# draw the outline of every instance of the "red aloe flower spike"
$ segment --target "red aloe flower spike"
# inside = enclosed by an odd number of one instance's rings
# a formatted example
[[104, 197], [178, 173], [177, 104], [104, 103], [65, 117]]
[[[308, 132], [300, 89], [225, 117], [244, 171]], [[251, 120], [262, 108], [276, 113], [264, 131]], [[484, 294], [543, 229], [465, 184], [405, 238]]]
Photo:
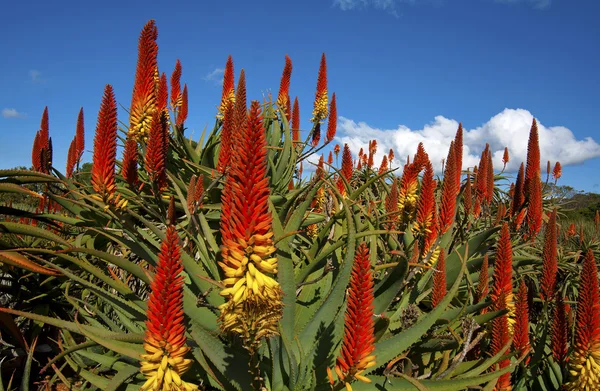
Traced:
[[[440, 249], [440, 254], [434, 271], [433, 280], [432, 303], [433, 307], [437, 307], [438, 304], [442, 301], [446, 294], [446, 258], [444, 250]], [[454, 182], [452, 177], [452, 182]]]
[[462, 123], [460, 123], [456, 133], [454, 141], [455, 157], [456, 183], [456, 188], [460, 190], [462, 170], [463, 158], [463, 130]]
[[546, 228], [545, 233], [543, 255], [543, 261], [542, 276], [540, 280], [541, 292], [541, 298], [548, 301], [551, 300], [555, 290], [558, 267], [557, 260], [557, 227], [556, 223], [557, 215], [557, 211], [555, 208], [550, 215]]
[[138, 176], [138, 147], [135, 138], [128, 134], [125, 144], [123, 155], [122, 165], [122, 169], [121, 174], [126, 181], [131, 187], [133, 189], [137, 189], [139, 185]]
[[384, 155], [382, 162], [378, 171], [381, 173], [382, 173], [388, 170], [388, 160], [387, 155]]
[[502, 160], [503, 164], [505, 169], [506, 165], [510, 160], [509, 152], [508, 147], [505, 147]]
[[145, 165], [150, 181], [156, 184], [156, 188], [160, 194], [167, 186], [166, 165], [165, 143], [166, 119], [163, 114], [156, 112], [153, 116], [147, 147], [145, 158]]
[[153, 113], [156, 109], [156, 84], [157, 60], [158, 46], [156, 42], [158, 36], [158, 32], [154, 20], [149, 20], [142, 30], [139, 40], [138, 47], [138, 59], [130, 109], [130, 127], [129, 131], [138, 141], [145, 140], [148, 136]]
[[489, 291], [489, 259], [488, 254], [485, 254], [483, 260], [480, 271], [479, 276], [479, 280], [477, 288], [476, 303], [480, 302], [488, 295]]
[[338, 189], [342, 195], [346, 195], [346, 189], [343, 178], [345, 178], [347, 182], [350, 182], [353, 172], [353, 166], [352, 155], [348, 144], [345, 143], [342, 157], [341, 176], [338, 178], [337, 183]]
[[189, 183], [187, 188], [186, 201], [188, 211], [191, 215], [194, 211], [195, 200], [194, 196], [196, 185], [196, 175], [192, 175], [192, 176]]
[[173, 389], [197, 389], [192, 385], [181, 381], [180, 376], [184, 374], [192, 364], [192, 360], [183, 358], [189, 351], [186, 342], [183, 307], [183, 265], [181, 257], [181, 249], [177, 232], [173, 225], [168, 226], [165, 239], [162, 243], [155, 274], [150, 286], [151, 292], [148, 302], [146, 330], [144, 349], [146, 353], [142, 355], [141, 371], [148, 379], [141, 389], [146, 390]]
[[202, 174], [197, 178], [196, 183], [196, 185], [194, 195], [194, 200], [196, 204], [198, 209], [202, 208], [203, 204], [204, 186], [204, 177]]
[[336, 95], [337, 94], [333, 93], [331, 102], [330, 106], [330, 110], [327, 131], [325, 140], [325, 144], [331, 142], [334, 138], [336, 133], [337, 125], [337, 112]]
[[430, 162], [428, 161], [425, 167], [425, 171], [422, 179], [420, 195], [418, 201], [416, 220], [413, 229], [415, 233], [419, 233], [425, 235], [431, 232], [431, 228], [434, 223], [434, 216], [436, 204], [435, 203], [435, 190], [436, 184], [434, 178], [433, 168]]
[[315, 97], [313, 113], [313, 117], [310, 121], [316, 124], [320, 123], [327, 117], [328, 113], [328, 108], [327, 106], [328, 102], [327, 79], [327, 73], [326, 58], [324, 52], [321, 59], [320, 66], [317, 83], [317, 87]]
[[67, 178], [71, 178], [73, 174], [75, 168], [76, 160], [76, 137], [77, 139], [76, 135], [70, 144], [68, 151], [66, 170], [66, 176]]
[[159, 112], [164, 113], [168, 118], [168, 94], [167, 77], [164, 71], [161, 75], [157, 91], [157, 108]]
[[560, 363], [568, 362], [568, 343], [569, 339], [567, 319], [566, 310], [564, 300], [561, 294], [556, 294], [555, 305], [553, 312], [551, 331], [551, 349], [555, 360]]
[[289, 121], [291, 117], [291, 114], [288, 109], [289, 103], [289, 96], [290, 82], [292, 71], [292, 62], [290, 57], [287, 54], [285, 57], [285, 64], [280, 84], [280, 87], [276, 103], [279, 111], [286, 116], [287, 120]]
[[174, 70], [171, 76], [171, 95], [170, 104], [173, 111], [179, 112], [182, 103], [181, 86], [180, 82], [182, 73], [182, 69], [181, 62], [177, 58]]
[[[530, 348], [529, 327], [528, 291], [525, 282], [521, 280], [515, 308], [515, 313], [516, 321], [514, 326], [513, 349], [519, 353], [519, 357], [521, 357], [529, 352]], [[526, 358], [525, 364], [529, 363], [529, 358]]]
[[445, 168], [444, 178], [442, 186], [442, 195], [440, 215], [440, 234], [443, 234], [448, 231], [454, 222], [456, 213], [456, 200], [459, 189], [457, 186], [456, 177], [456, 150], [454, 146], [454, 140], [451, 143]]
[[293, 107], [292, 124], [292, 137], [293, 141], [298, 142], [300, 141], [300, 114], [298, 98], [297, 96], [294, 101]]
[[234, 125], [234, 107], [231, 103], [226, 106], [224, 114], [223, 124], [220, 137], [221, 144], [220, 147], [217, 168], [218, 171], [223, 173], [229, 165], [231, 160], [232, 138], [233, 129]]
[[392, 185], [390, 189], [390, 192], [386, 198], [385, 204], [386, 212], [389, 215], [387, 219], [391, 222], [388, 225], [388, 229], [392, 230], [394, 229], [399, 216], [398, 214], [399, 210], [398, 206], [399, 190], [399, 186], [398, 179], [396, 176]]
[[248, 113], [246, 93], [246, 89], [245, 72], [243, 68], [240, 73], [239, 79], [235, 96], [234, 103], [233, 125], [232, 136], [235, 139], [239, 138], [241, 133], [243, 133], [247, 123]]
[[344, 327], [344, 334], [341, 351], [336, 363], [336, 370], [341, 381], [348, 384], [356, 378], [366, 382], [370, 381], [360, 374], [365, 370], [376, 365], [374, 352], [375, 348], [374, 341], [374, 285], [368, 246], [363, 242], [357, 248], [350, 281]]
[[480, 204], [484, 204], [487, 197], [488, 184], [487, 180], [488, 170], [487, 166], [488, 162], [487, 155], [487, 151], [489, 147], [489, 144], [486, 144], [486, 149], [482, 152], [478, 168], [476, 180], [476, 197]]
[[570, 381], [567, 385], [567, 390], [583, 390], [587, 391], [598, 390], [600, 386], [600, 296], [598, 277], [598, 270], [593, 251], [589, 249], [584, 259], [580, 278], [579, 295], [577, 299], [577, 306], [575, 330], [574, 349], [570, 361]]
[[83, 154], [85, 149], [85, 142], [84, 121], [84, 117], [83, 106], [79, 112], [77, 121], [76, 130], [76, 151], [75, 155], [77, 164], [78, 165], [81, 160]]
[[520, 211], [525, 201], [524, 175], [524, 165], [525, 164], [521, 163], [517, 177], [515, 187], [513, 201], [513, 211], [512, 209], [513, 216], [516, 216]]
[[541, 177], [540, 155], [539, 140], [538, 129], [535, 117], [533, 120], [528, 142], [526, 166], [525, 170], [524, 189], [528, 197], [530, 190], [530, 182], [536, 178], [536, 175]]
[[334, 152], [330, 151], [328, 157], [328, 162], [327, 160], [328, 165], [332, 165], [333, 163], [333, 153]]
[[46, 106], [43, 112], [42, 118], [41, 119], [40, 130], [41, 148], [47, 148], [49, 143], [49, 122], [48, 107]]
[[115, 170], [117, 146], [117, 109], [115, 97], [113, 89], [111, 85], [106, 85], [99, 113], [98, 118], [94, 141], [93, 164], [91, 172], [91, 181], [95, 192], [99, 194], [103, 201], [108, 204], [116, 190], [115, 179]]
[[388, 155], [388, 159], [390, 163], [392, 162], [395, 156], [394, 157], [394, 152], [392, 148], [390, 148]]
[[[235, 93], [235, 85], [234, 76], [233, 61], [231, 55], [229, 55], [225, 66], [223, 82], [222, 97], [217, 118], [222, 119], [228, 105], [236, 102]], [[244, 100], [244, 105], [246, 103]], [[239, 90], [239, 84], [238, 87]]]
[[468, 171], [467, 169], [467, 174], [466, 181], [463, 193], [463, 204], [465, 216], [469, 216], [472, 206], [472, 188], [469, 169]]
[[367, 165], [369, 168], [373, 168], [374, 164], [374, 154], [371, 149], [368, 156], [368, 161]]
[[529, 198], [529, 203], [527, 209], [527, 214], [528, 236], [530, 240], [533, 240], [540, 230], [542, 225], [543, 218], [542, 189], [542, 185], [540, 177], [538, 172], [530, 181]]
[[[509, 327], [509, 322], [508, 315], [506, 314], [496, 318], [492, 322], [492, 336], [490, 350], [490, 355], [493, 356], [502, 350], [502, 348], [510, 342], [511, 337]], [[511, 382], [511, 373], [510, 372], [501, 376], [498, 380], [494, 389], [494, 391], [506, 391], [512, 389]], [[507, 308], [505, 294], [503, 293], [494, 306], [494, 310], [503, 310]], [[499, 368], [500, 370], [510, 365], [510, 359], [502, 359], [499, 364]]]
[[188, 85], [184, 84], [183, 92], [181, 98], [181, 105], [178, 112], [177, 113], [176, 122], [176, 126], [181, 129], [183, 128], [184, 123], [187, 118], [188, 114], [188, 91], [187, 86]]
[[492, 154], [490, 149], [488, 147], [487, 152], [487, 162], [486, 167], [488, 171], [486, 177], [487, 181], [486, 198], [486, 204], [491, 205], [493, 198], [494, 194], [495, 182], [494, 171], [492, 159]]
[[555, 164], [552, 174], [556, 182], [562, 175], [562, 167], [560, 162], [558, 160]]
[[319, 121], [315, 126], [313, 131], [311, 143], [312, 147], [316, 147], [319, 143], [321, 136], [321, 125]]
[[513, 314], [514, 308], [512, 286], [512, 247], [508, 224], [505, 222], [502, 227], [496, 250], [496, 258], [494, 266], [493, 281], [490, 297], [495, 305], [499, 306], [498, 302], [502, 299], [506, 302], [501, 303], [502, 308], [508, 308]]
[[360, 158], [357, 159], [356, 169], [360, 171], [362, 168], [362, 159]]
[[336, 157], [336, 159], [338, 158], [340, 150], [341, 150], [341, 148], [339, 144], [336, 144], [334, 147], [334, 153]]
[[40, 172], [42, 171], [41, 156], [42, 143], [41, 139], [41, 135], [40, 131], [37, 131], [34, 140], [32, 150], [32, 163], [34, 170]]

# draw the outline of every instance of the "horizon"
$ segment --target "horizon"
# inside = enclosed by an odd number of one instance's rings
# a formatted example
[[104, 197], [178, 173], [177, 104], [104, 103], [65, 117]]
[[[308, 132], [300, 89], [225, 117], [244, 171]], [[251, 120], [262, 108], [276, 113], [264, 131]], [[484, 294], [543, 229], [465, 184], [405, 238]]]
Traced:
[[[594, 72], [600, 65], [600, 55], [589, 50], [600, 31], [593, 18], [600, 9], [599, 3], [538, 0], [483, 0], [459, 6], [447, 0], [339, 0], [333, 1], [284, 4], [269, 2], [241, 3], [236, 6], [239, 12], [232, 13], [222, 4], [195, 5], [176, 7], [173, 13], [162, 13], [131, 4], [130, 8], [118, 10], [68, 1], [71, 15], [39, 1], [35, 7], [16, 4], [3, 17], [0, 32], [20, 39], [1, 43], [3, 51], [14, 55], [0, 66], [5, 93], [0, 97], [0, 169], [31, 165], [31, 148], [44, 107], [48, 106], [55, 167], [63, 173], [69, 142], [73, 136], [79, 107], [85, 108], [86, 152], [82, 161], [90, 163], [96, 119], [104, 85], [113, 84], [119, 105], [129, 108], [137, 58], [137, 42], [141, 29], [149, 19], [157, 20], [160, 70], [170, 76], [177, 58], [183, 65], [182, 83], [188, 84], [190, 108], [186, 134], [197, 138], [205, 126], [212, 128], [221, 95], [220, 79], [229, 53], [233, 57], [236, 81], [242, 68], [246, 71], [249, 99], [261, 100], [271, 92], [276, 96], [286, 53], [293, 63], [290, 97], [300, 96], [301, 128], [308, 130], [321, 52], [327, 55], [329, 96], [335, 92], [338, 106], [338, 133], [331, 145], [348, 143], [354, 155], [372, 139], [378, 140], [377, 167], [387, 149], [394, 148], [396, 166], [422, 142], [438, 172], [460, 121], [465, 129], [464, 169], [475, 165], [487, 141], [494, 152], [494, 167], [500, 172], [502, 152], [507, 145], [511, 158], [506, 171], [514, 174], [525, 157], [531, 119], [538, 119], [542, 164], [561, 162], [564, 172], [558, 183], [586, 192], [600, 192], [600, 180], [595, 174], [600, 167], [600, 144], [592, 137], [597, 135], [595, 110], [600, 102], [600, 80]], [[331, 27], [330, 40], [324, 30], [311, 29], [299, 21], [302, 16], [312, 17], [314, 25]], [[269, 3], [268, 27], [254, 20], [255, 14]], [[126, 110], [119, 108], [119, 121], [127, 123]], [[10, 16], [26, 12], [27, 23]], [[191, 27], [187, 35], [179, 31], [186, 21]], [[407, 38], [394, 41], [398, 49], [390, 49], [389, 38]], [[202, 23], [194, 24], [196, 12], [203, 13]], [[252, 40], [249, 32], [260, 26]], [[229, 25], [224, 27], [223, 17], [229, 17]]]

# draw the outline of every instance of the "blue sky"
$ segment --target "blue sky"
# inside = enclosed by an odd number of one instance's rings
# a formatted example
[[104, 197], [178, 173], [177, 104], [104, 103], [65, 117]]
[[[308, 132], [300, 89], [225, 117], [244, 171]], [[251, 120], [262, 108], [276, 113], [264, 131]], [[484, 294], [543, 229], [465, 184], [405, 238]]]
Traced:
[[[381, 150], [392, 147], [401, 158], [416, 151], [416, 144], [422, 140], [434, 163], [444, 157], [459, 120], [467, 130], [466, 143], [469, 148], [465, 164], [473, 163], [487, 141], [498, 154], [507, 145], [512, 154], [511, 171], [523, 158], [532, 115], [541, 123], [542, 159], [560, 160], [564, 168], [560, 182], [583, 190], [600, 192], [600, 135], [597, 111], [600, 106], [600, 54], [596, 49], [600, 33], [597, 16], [600, 12], [600, 2], [593, 0], [337, 0], [197, 2], [105, 1], [101, 2], [63, 1], [35, 1], [10, 3], [0, 15], [0, 50], [4, 54], [0, 67], [0, 168], [31, 164], [31, 147], [44, 107], [48, 104], [56, 167], [62, 170], [80, 106], [85, 108], [86, 150], [91, 151], [97, 113], [105, 83], [113, 84], [119, 104], [129, 107], [137, 55], [137, 40], [141, 29], [149, 18], [157, 20], [160, 70], [170, 74], [178, 57], [183, 65], [183, 81], [188, 84], [190, 107], [187, 132], [199, 135], [204, 126], [212, 127], [220, 94], [219, 75], [230, 53], [234, 58], [236, 78], [243, 67], [247, 75], [249, 98], [262, 100], [263, 94], [277, 91], [286, 53], [293, 59], [291, 96], [299, 95], [303, 128], [308, 128], [321, 52], [327, 53], [329, 92], [337, 92], [339, 121], [338, 142], [348, 142], [355, 153], [373, 137], [380, 139]], [[91, 152], [85, 153], [84, 160], [91, 161]], [[120, 111], [120, 120], [126, 121], [126, 114]]]

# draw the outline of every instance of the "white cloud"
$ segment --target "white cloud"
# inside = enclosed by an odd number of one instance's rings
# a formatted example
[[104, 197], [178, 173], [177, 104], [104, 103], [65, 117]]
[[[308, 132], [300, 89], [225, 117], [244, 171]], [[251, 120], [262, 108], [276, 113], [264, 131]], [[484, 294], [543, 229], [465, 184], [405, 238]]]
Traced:
[[24, 114], [17, 111], [16, 109], [12, 108], [4, 108], [2, 111], [2, 117], [7, 118], [23, 118], [24, 116]]
[[[371, 6], [377, 9], [389, 12], [398, 18], [397, 7], [400, 3], [408, 4], [425, 3], [435, 3], [437, 4], [446, 2], [450, 3], [450, 0], [333, 0], [333, 5], [338, 7], [343, 11], [358, 9], [363, 9]], [[550, 6], [552, 0], [492, 0], [497, 3], [508, 4], [526, 3], [537, 9], [544, 9]]]
[[[397, 129], [384, 130], [372, 127], [364, 122], [356, 122], [343, 116], [339, 118], [337, 139], [342, 145], [347, 142], [355, 157], [361, 147], [367, 152], [369, 140], [376, 139], [378, 146], [374, 164], [379, 165], [384, 155], [392, 148], [395, 154], [394, 167], [400, 167], [409, 155], [413, 158], [418, 145], [422, 141], [437, 173], [441, 171], [441, 161], [446, 158], [450, 143], [454, 138], [459, 124], [458, 121], [440, 116], [436, 116], [433, 122], [420, 129], [412, 129], [400, 124]], [[506, 109], [480, 126], [471, 130], [464, 129], [463, 169], [477, 165], [482, 151], [488, 142], [493, 153], [493, 165], [498, 170], [503, 167], [502, 159], [504, 148], [509, 147], [510, 160], [506, 171], [517, 171], [520, 163], [526, 161], [527, 144], [533, 116], [529, 111], [522, 109]], [[561, 126], [546, 127], [538, 120], [538, 124], [542, 167], [548, 159], [553, 163], [559, 160], [563, 166], [580, 164], [589, 159], [600, 157], [600, 145], [590, 137], [578, 140], [569, 128]]]
[[535, 8], [538, 9], [544, 9], [550, 7], [552, 0], [494, 0], [495, 2], [505, 4], [510, 4], [525, 3], [529, 4]]
[[224, 68], [217, 68], [216, 69], [209, 73], [202, 78], [206, 81], [211, 81], [218, 85], [223, 83]]
[[33, 69], [35, 70], [29, 70], [29, 75], [30, 79], [28, 80], [32, 83], [37, 84], [45, 83], [47, 81], [43, 78], [42, 77], [42, 73], [38, 70]]

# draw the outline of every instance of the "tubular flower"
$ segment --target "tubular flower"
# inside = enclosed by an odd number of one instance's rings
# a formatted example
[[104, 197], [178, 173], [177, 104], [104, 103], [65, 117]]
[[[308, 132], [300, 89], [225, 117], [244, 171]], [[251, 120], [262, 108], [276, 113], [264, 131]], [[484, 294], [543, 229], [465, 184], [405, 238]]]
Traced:
[[[528, 353], [530, 348], [529, 327], [528, 291], [525, 283], [522, 279], [519, 288], [515, 310], [516, 321], [514, 326], [513, 349], [518, 352], [520, 357]], [[529, 358], [526, 358], [525, 364], [529, 363]]]
[[233, 61], [231, 55], [229, 55], [227, 60], [224, 72], [223, 86], [222, 93], [222, 97], [217, 116], [218, 119], [223, 119], [226, 109], [229, 104], [234, 104], [236, 100], [235, 95], [235, 85], [234, 76]]
[[569, 341], [567, 318], [565, 304], [562, 295], [557, 294], [555, 300], [551, 329], [551, 348], [554, 359], [560, 363], [568, 362], [568, 339]]
[[84, 117], [83, 106], [79, 112], [77, 121], [76, 130], [76, 152], [75, 154], [77, 165], [80, 161], [85, 149], [85, 144], [84, 121]]
[[376, 365], [374, 352], [375, 348], [374, 341], [374, 286], [368, 246], [363, 242], [357, 248], [352, 270], [351, 279], [349, 285], [348, 302], [345, 316], [344, 333], [341, 352], [337, 359], [335, 371], [340, 381], [345, 383], [347, 389], [351, 390], [350, 382], [357, 379], [370, 384], [369, 379], [362, 375], [363, 371]]
[[394, 161], [393, 160], [395, 156], [394, 157], [394, 152], [392, 148], [390, 148], [388, 155], [388, 159], [390, 163]]
[[292, 124], [292, 137], [293, 141], [298, 142], [300, 141], [300, 114], [298, 98], [297, 96], [294, 101], [293, 107]]
[[219, 318], [221, 330], [225, 332], [240, 335], [246, 348], [252, 351], [261, 338], [277, 335], [277, 325], [282, 313], [282, 291], [280, 285], [270, 276], [277, 273], [277, 261], [271, 225], [271, 214], [268, 208], [268, 198], [270, 193], [267, 176], [266, 143], [259, 101], [252, 101], [246, 128], [242, 129], [234, 144], [230, 171], [223, 189], [222, 200], [221, 232], [222, 236], [222, 259], [219, 263], [225, 277], [222, 281], [226, 288], [219, 293], [228, 300], [219, 307], [221, 314]]
[[434, 272], [433, 279], [432, 304], [434, 308], [442, 301], [446, 294], [446, 260], [445, 251], [440, 251]]
[[128, 184], [135, 190], [139, 185], [137, 168], [138, 170], [138, 148], [136, 140], [130, 135], [128, 135], [125, 144], [122, 163], [122, 169], [121, 174]]
[[541, 177], [540, 154], [538, 129], [535, 117], [532, 122], [528, 143], [526, 165], [525, 172], [524, 189], [529, 197], [530, 185], [531, 180], [540, 180], [535, 178], [537, 176]]
[[384, 155], [383, 159], [378, 171], [381, 173], [388, 171], [389, 166], [388, 165], [388, 160], [387, 155]]
[[[505, 222], [502, 227], [500, 237], [497, 244], [496, 253], [496, 258], [494, 266], [493, 281], [492, 288], [490, 296], [495, 306], [509, 309], [509, 327], [511, 331], [514, 324], [514, 305], [512, 287], [512, 248], [508, 224]], [[499, 304], [499, 300], [504, 302]]]
[[182, 69], [181, 62], [177, 58], [174, 70], [171, 76], [171, 95], [170, 104], [173, 111], [178, 111], [182, 104], [181, 86], [180, 82], [182, 73]]
[[333, 153], [334, 152], [330, 151], [328, 156], [328, 160], [327, 161], [328, 165], [332, 165], [333, 163]]
[[460, 189], [462, 168], [463, 158], [463, 130], [462, 123], [460, 123], [454, 140], [455, 160], [456, 189]]
[[569, 390], [591, 391], [600, 389], [600, 305], [600, 294], [598, 278], [598, 271], [593, 253], [590, 248], [585, 256], [582, 269], [577, 307], [574, 343], [574, 350], [570, 360], [570, 382], [565, 386]]
[[546, 228], [545, 233], [543, 253], [543, 261], [542, 276], [540, 281], [541, 291], [541, 298], [548, 301], [551, 300], [555, 290], [558, 267], [557, 262], [557, 228], [556, 224], [557, 212], [555, 208], [550, 215]]
[[220, 142], [221, 142], [218, 159], [217, 166], [217, 170], [222, 173], [224, 173], [230, 163], [231, 158], [232, 138], [233, 129], [234, 123], [234, 107], [231, 102], [226, 105], [223, 118], [223, 124], [220, 137]]
[[167, 118], [169, 117], [168, 106], [168, 94], [167, 77], [165, 73], [163, 72], [160, 77], [157, 92], [157, 109], [160, 113], [164, 113]]
[[154, 20], [149, 20], [141, 32], [138, 45], [138, 58], [130, 111], [130, 122], [129, 133], [139, 141], [147, 139], [149, 132], [153, 113], [156, 111], [157, 97], [156, 79], [158, 46], [156, 42], [158, 35], [157, 28]]
[[[510, 342], [511, 337], [511, 333], [509, 329], [509, 317], [505, 314], [492, 320], [492, 336], [490, 350], [490, 355], [493, 356], [502, 350], [503, 347]], [[512, 390], [511, 379], [511, 373], [506, 373], [499, 378], [493, 391], [508, 391]], [[503, 310], [507, 308], [505, 295], [504, 292], [494, 304], [494, 311]], [[510, 359], [502, 359], [499, 364], [499, 369], [502, 369], [510, 365]]]
[[426, 166], [422, 181], [420, 194], [418, 202], [416, 220], [413, 229], [414, 233], [424, 235], [431, 232], [431, 228], [434, 223], [434, 217], [436, 204], [435, 201], [435, 191], [436, 183], [433, 177], [433, 168], [430, 162]]
[[144, 349], [146, 353], [141, 355], [141, 371], [147, 378], [146, 383], [141, 387], [141, 391], [150, 390], [154, 391], [165, 390], [171, 391], [196, 390], [196, 386], [181, 380], [181, 376], [187, 371], [192, 364], [192, 360], [183, 358], [190, 351], [186, 344], [183, 308], [183, 264], [180, 256], [181, 252], [178, 235], [175, 226], [171, 225], [167, 228], [166, 237], [162, 244], [156, 268], [156, 273], [151, 284], [151, 293], [148, 301], [147, 320], [146, 325], [147, 329], [144, 344]]
[[321, 123], [328, 115], [328, 102], [327, 79], [327, 73], [326, 58], [324, 52], [321, 59], [320, 66], [317, 83], [317, 87], [314, 104], [314, 107], [311, 120], [314, 124]]
[[513, 216], [517, 216], [525, 202], [524, 174], [524, 165], [525, 164], [521, 163], [517, 176], [515, 186], [512, 206], [512, 212]]
[[182, 102], [176, 117], [176, 123], [177, 127], [182, 128], [186, 119], [187, 119], [188, 113], [188, 91], [187, 86], [188, 85], [184, 84], [181, 101]]
[[197, 178], [196, 183], [194, 195], [194, 199], [197, 208], [202, 208], [203, 204], [204, 188], [204, 177], [202, 174]]
[[399, 210], [402, 214], [406, 222], [412, 221], [415, 208], [418, 198], [417, 194], [418, 184], [418, 176], [420, 172], [425, 166], [425, 161], [429, 160], [422, 143], [420, 143], [413, 163], [407, 162], [403, 169], [403, 173], [400, 184], [399, 203]]
[[76, 135], [70, 144], [68, 151], [67, 159], [66, 172], [66, 176], [67, 178], [71, 178], [73, 174], [76, 162]]
[[529, 239], [533, 240], [540, 230], [542, 225], [543, 218], [542, 189], [542, 184], [538, 173], [530, 180], [529, 199], [529, 203], [527, 209], [527, 217], [528, 235]]
[[192, 175], [192, 176], [188, 185], [187, 189], [186, 202], [188, 210], [190, 214], [194, 213], [195, 202], [194, 191], [195, 193], [196, 181], [196, 175]]
[[153, 116], [147, 147], [145, 158], [145, 165], [150, 181], [156, 184], [157, 191], [161, 192], [167, 187], [166, 164], [166, 146], [165, 133], [168, 132], [167, 127], [166, 118], [164, 114], [157, 111]]
[[91, 180], [94, 190], [102, 201], [108, 204], [113, 197], [116, 189], [115, 178], [115, 173], [117, 142], [117, 107], [112, 85], [106, 85], [99, 113], [94, 141], [93, 163], [91, 174]]
[[240, 73], [239, 79], [235, 96], [234, 107], [232, 137], [237, 140], [245, 130], [248, 117], [248, 113], [246, 93], [246, 89], [245, 72], [243, 68]]
[[553, 169], [552, 175], [556, 182], [562, 175], [562, 167], [560, 162], [558, 161], [557, 161]]
[[476, 301], [478, 303], [482, 301], [488, 295], [489, 291], [489, 259], [488, 254], [485, 254], [483, 260], [479, 275], [479, 280], [477, 288]]
[[285, 64], [280, 84], [280, 87], [276, 103], [279, 111], [284, 115], [285, 115], [288, 121], [291, 119], [291, 114], [288, 109], [289, 103], [289, 96], [290, 82], [292, 71], [292, 62], [290, 57], [287, 54], [285, 57]]
[[388, 217], [389, 222], [388, 225], [388, 229], [392, 230], [395, 228], [398, 217], [398, 198], [399, 194], [398, 185], [398, 180], [396, 176], [390, 190], [388, 196], [386, 197], [385, 204], [386, 212], [389, 216]]
[[348, 144], [345, 144], [342, 156], [341, 176], [337, 179], [337, 185], [338, 189], [343, 196], [347, 195], [346, 186], [344, 182], [344, 179], [349, 183], [352, 177], [353, 171], [353, 164], [352, 155]]
[[503, 155], [502, 161], [504, 165], [505, 168], [506, 166], [506, 165], [510, 160], [509, 152], [508, 147], [505, 147]]
[[481, 157], [479, 163], [477, 176], [476, 181], [476, 196], [481, 205], [485, 204], [488, 197], [487, 195], [488, 189], [488, 176], [489, 172], [488, 165], [489, 161], [487, 156], [489, 149], [489, 144], [486, 144], [484, 151], [482, 151]]
[[463, 193], [463, 204], [465, 216], [469, 216], [470, 213], [472, 208], [472, 188], [470, 176], [470, 172], [468, 170], [467, 172], [467, 176], [465, 185]]
[[486, 177], [487, 181], [486, 198], [486, 204], [491, 205], [493, 199], [495, 184], [494, 170], [493, 166], [491, 149], [487, 148], [487, 162], [486, 167], [488, 171]]
[[48, 107], [46, 106], [43, 112], [42, 119], [41, 117], [40, 129], [41, 147], [44, 148], [48, 148], [49, 142], [49, 122]]
[[455, 180], [456, 176], [456, 151], [454, 147], [454, 142], [452, 142], [450, 148], [445, 169], [444, 180], [442, 186], [442, 195], [440, 215], [440, 234], [443, 234], [448, 231], [454, 222], [456, 211], [456, 200], [459, 189]]
[[337, 127], [337, 112], [336, 95], [337, 94], [333, 93], [331, 102], [330, 106], [330, 110], [328, 123], [325, 141], [325, 143], [331, 142], [334, 138], [336, 133]]
[[42, 146], [41, 135], [40, 131], [37, 131], [35, 136], [32, 148], [32, 164], [35, 171], [41, 172], [42, 170], [41, 158], [42, 154]]

